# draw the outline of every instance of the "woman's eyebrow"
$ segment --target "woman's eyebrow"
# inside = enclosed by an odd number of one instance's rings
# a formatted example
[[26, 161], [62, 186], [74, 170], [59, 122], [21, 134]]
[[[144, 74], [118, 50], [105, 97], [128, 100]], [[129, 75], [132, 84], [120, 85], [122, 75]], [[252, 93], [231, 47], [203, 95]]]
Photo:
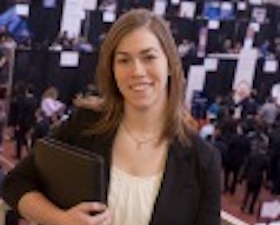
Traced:
[[[149, 48], [144, 49], [140, 51], [140, 54], [146, 54], [154, 51], [157, 52], [158, 52], [158, 49], [153, 47], [149, 47]], [[130, 55], [130, 53], [125, 51], [116, 51], [116, 55], [122, 55], [126, 56]]]
[[154, 52], [152, 51], [158, 52], [158, 49], [154, 48], [155, 47], [152, 47], [145, 49], [140, 52], [141, 54], [145, 54], [147, 53]]

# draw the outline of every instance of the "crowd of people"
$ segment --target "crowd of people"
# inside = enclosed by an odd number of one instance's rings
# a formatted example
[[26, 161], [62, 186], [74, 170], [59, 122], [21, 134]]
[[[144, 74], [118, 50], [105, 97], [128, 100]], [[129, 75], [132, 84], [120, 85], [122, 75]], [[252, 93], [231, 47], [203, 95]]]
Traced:
[[245, 191], [242, 204], [240, 207], [242, 211], [252, 214], [257, 212], [257, 201], [263, 186], [271, 192], [272, 196], [280, 194], [280, 150], [280, 139], [279, 135], [280, 121], [280, 109], [273, 97], [268, 97], [264, 103], [258, 102], [252, 93], [236, 104], [233, 98], [228, 96], [224, 98], [218, 97], [209, 106], [206, 110], [206, 123], [202, 125], [199, 131], [201, 137], [216, 146], [221, 151], [223, 170], [223, 193], [234, 195], [237, 187], [240, 183], [245, 182]]
[[14, 88], [13, 93], [10, 104], [10, 109], [8, 119], [8, 125], [12, 130], [11, 134], [15, 140], [16, 148], [15, 156], [19, 161], [22, 157], [22, 153], [24, 148], [31, 149], [35, 140], [42, 137], [46, 135], [49, 129], [52, 125], [57, 123], [65, 112], [65, 104], [58, 100], [58, 90], [54, 87], [50, 87], [46, 89], [41, 97], [35, 96], [34, 91], [34, 87], [28, 84], [20, 82], [15, 85]]

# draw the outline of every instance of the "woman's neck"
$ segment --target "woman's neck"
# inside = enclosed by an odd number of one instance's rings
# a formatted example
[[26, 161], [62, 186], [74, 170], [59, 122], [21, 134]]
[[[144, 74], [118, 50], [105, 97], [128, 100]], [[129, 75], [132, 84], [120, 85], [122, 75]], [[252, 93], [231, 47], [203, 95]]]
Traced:
[[162, 133], [160, 132], [163, 128], [164, 120], [165, 120], [165, 116], [164, 114], [165, 110], [162, 110], [159, 112], [143, 111], [132, 109], [126, 106], [124, 116], [122, 122], [132, 130], [133, 130], [137, 133], [144, 133], [148, 134], [157, 133]]

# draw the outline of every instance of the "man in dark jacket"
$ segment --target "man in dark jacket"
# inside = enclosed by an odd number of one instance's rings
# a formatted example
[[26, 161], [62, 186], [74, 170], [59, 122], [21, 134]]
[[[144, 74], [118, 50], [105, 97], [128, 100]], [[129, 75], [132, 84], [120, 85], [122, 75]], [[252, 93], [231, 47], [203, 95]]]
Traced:
[[[259, 146], [258, 150], [256, 151], [252, 151], [245, 164], [245, 168], [243, 173], [242, 178], [246, 177], [246, 191], [243, 202], [241, 207], [242, 211], [245, 211], [248, 206], [249, 214], [253, 214], [256, 201], [258, 197], [261, 190], [262, 182], [263, 184], [264, 173], [267, 169], [268, 161], [266, 153], [264, 146]], [[250, 199], [250, 204], [249, 201], [249, 197]]]

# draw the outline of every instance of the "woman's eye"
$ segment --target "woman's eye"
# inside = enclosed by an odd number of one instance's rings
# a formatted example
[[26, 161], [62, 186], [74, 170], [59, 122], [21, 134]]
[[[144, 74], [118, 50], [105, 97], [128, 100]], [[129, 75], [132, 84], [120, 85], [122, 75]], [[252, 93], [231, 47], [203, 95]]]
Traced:
[[119, 58], [118, 60], [117, 58], [117, 63], [123, 64], [127, 64], [129, 61], [129, 59], [123, 58]]
[[148, 55], [143, 58], [147, 61], [151, 61], [157, 58], [155, 57], [157, 56], [152, 55]]

